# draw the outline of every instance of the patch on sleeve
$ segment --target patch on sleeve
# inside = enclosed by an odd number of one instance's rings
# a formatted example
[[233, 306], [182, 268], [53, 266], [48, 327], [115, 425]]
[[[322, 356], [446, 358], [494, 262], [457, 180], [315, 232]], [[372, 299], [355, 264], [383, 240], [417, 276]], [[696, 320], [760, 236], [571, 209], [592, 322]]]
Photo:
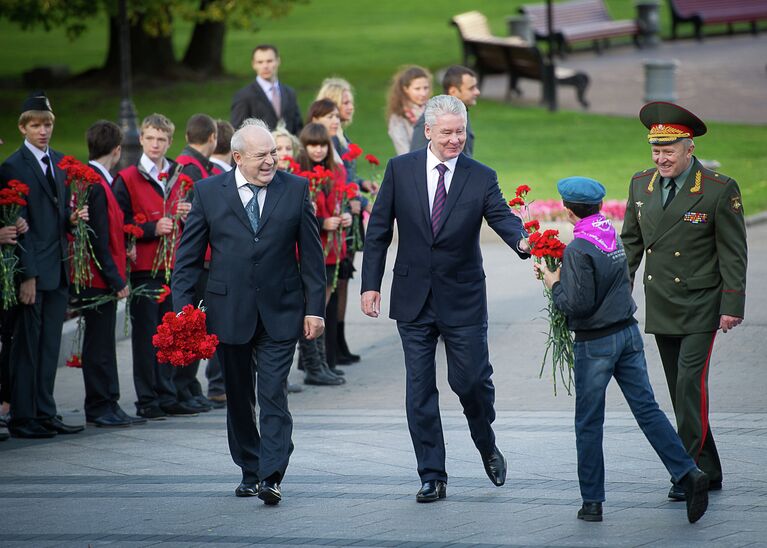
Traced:
[[742, 203], [740, 195], [735, 195], [730, 198], [730, 209], [735, 213], [742, 213], [743, 208], [742, 207]]

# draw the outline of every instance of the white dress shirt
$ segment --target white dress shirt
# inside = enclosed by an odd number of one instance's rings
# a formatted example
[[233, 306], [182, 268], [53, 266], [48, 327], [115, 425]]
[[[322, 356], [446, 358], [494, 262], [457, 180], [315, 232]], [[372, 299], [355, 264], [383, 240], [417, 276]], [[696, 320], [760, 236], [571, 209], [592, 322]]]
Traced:
[[432, 209], [437, 187], [437, 183], [439, 178], [439, 172], [435, 167], [441, 163], [447, 166], [448, 170], [445, 172], [444, 181], [446, 193], [449, 193], [450, 186], [457, 162], [458, 157], [452, 159], [442, 163], [431, 150], [431, 142], [427, 148], [427, 162], [426, 167], [428, 199], [430, 213]]
[[[240, 172], [239, 167], [235, 169], [235, 179], [239, 196], [244, 208], [249, 203], [253, 196], [253, 191], [245, 185], [251, 184], [253, 183], [249, 183], [241, 172]], [[263, 186], [258, 194], [259, 212], [263, 212], [267, 191], [267, 186]]]
[[[34, 156], [37, 160], [39, 164], [43, 174], [46, 174], [47, 165], [43, 162], [43, 158], [47, 157], [49, 150], [42, 151], [38, 148], [33, 145], [25, 139], [24, 144], [27, 148]], [[55, 166], [53, 161], [51, 158], [50, 163], [51, 171], [55, 177], [55, 170], [57, 166]]]
[[166, 191], [165, 182], [159, 180], [159, 176], [161, 172], [168, 173], [170, 170], [170, 164], [167, 158], [163, 158], [162, 170], [158, 170], [156, 165], [146, 154], [142, 153], [140, 160], [140, 164], [154, 181], [161, 189], [164, 195]]
[[262, 89], [270, 102], [272, 101], [273, 93], [276, 92], [280, 95], [280, 88], [278, 79], [273, 82], [264, 79], [257, 75], [256, 81]]
[[225, 162], [216, 158], [211, 157], [209, 160], [210, 162], [218, 167], [225, 173], [231, 170], [232, 169], [232, 165]]
[[89, 165], [98, 170], [104, 177], [109, 185], [111, 186], [113, 182], [113, 178], [108, 170], [101, 164], [95, 160], [90, 160]]

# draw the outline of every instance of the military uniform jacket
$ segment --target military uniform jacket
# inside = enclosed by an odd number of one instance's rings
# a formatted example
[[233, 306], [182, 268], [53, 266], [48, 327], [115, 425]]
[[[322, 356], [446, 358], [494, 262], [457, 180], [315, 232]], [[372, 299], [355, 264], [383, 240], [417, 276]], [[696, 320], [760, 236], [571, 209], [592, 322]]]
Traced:
[[645, 255], [646, 259], [643, 283], [646, 297], [646, 333], [676, 335], [717, 331], [720, 315], [744, 316], [747, 256], [746, 232], [740, 191], [734, 179], [705, 169], [695, 157], [688, 177], [667, 209], [662, 209], [662, 178], [656, 169], [648, 169], [634, 175], [630, 184], [626, 214], [621, 236], [627, 255], [631, 280]]

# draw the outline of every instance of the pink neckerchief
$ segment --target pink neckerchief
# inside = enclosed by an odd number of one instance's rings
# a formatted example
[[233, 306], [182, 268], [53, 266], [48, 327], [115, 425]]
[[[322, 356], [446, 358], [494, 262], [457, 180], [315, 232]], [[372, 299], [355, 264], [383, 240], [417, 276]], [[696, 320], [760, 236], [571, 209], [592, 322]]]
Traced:
[[616, 232], [610, 220], [600, 214], [596, 214], [582, 219], [574, 226], [574, 237], [584, 239], [592, 243], [601, 250], [608, 253], [615, 251], [617, 248], [617, 243]]

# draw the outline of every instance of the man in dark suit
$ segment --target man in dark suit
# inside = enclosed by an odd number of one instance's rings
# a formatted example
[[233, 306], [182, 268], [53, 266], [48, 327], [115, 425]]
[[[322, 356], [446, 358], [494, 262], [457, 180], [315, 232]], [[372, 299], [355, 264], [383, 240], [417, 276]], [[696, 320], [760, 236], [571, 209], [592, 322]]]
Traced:
[[[15, 178], [30, 186], [26, 204], [21, 215], [28, 220], [30, 229], [19, 246], [22, 280], [19, 290], [20, 311], [11, 348], [11, 418], [9, 429], [12, 436], [23, 438], [43, 438], [80, 432], [84, 426], [71, 426], [62, 422], [57, 412], [53, 394], [69, 285], [67, 232], [79, 213], [69, 211], [70, 192], [65, 183], [65, 172], [57, 166], [63, 156], [49, 147], [55, 119], [49, 102], [42, 90], [31, 94], [24, 103], [19, 120], [19, 128], [25, 139], [21, 147], [0, 166], [0, 185]], [[87, 221], [87, 207], [79, 215]]]
[[[209, 331], [220, 338], [217, 353], [223, 371], [227, 398], [227, 420], [230, 451], [234, 461], [242, 470], [242, 481], [235, 491], [236, 496], [258, 496], [267, 504], [277, 504], [281, 499], [280, 485], [292, 451], [292, 420], [287, 403], [287, 380], [299, 334], [311, 339], [321, 334], [324, 328], [325, 288], [324, 254], [306, 180], [277, 170], [276, 145], [265, 123], [259, 120], [247, 120], [231, 139], [236, 169], [198, 182], [194, 187], [195, 199], [180, 242], [172, 283], [174, 307], [178, 310], [193, 302], [196, 286], [202, 274], [207, 245], [212, 250], [205, 299]], [[256, 375], [260, 414], [258, 427], [255, 420], [255, 384]]]
[[[442, 83], [444, 93], [460, 99], [465, 105], [467, 110], [475, 105], [480, 94], [476, 73], [469, 68], [459, 65], [453, 65], [448, 68], [443, 76]], [[413, 151], [427, 146], [429, 142], [424, 132], [425, 121], [423, 113], [415, 123], [410, 150]], [[471, 158], [474, 154], [474, 134], [471, 127], [471, 123], [467, 111], [466, 137], [463, 154]]]
[[303, 125], [295, 91], [290, 87], [281, 83], [278, 79], [278, 70], [280, 63], [279, 52], [275, 46], [268, 44], [261, 44], [254, 49], [252, 57], [252, 67], [258, 76], [253, 82], [238, 91], [233, 98], [231, 108], [231, 123], [237, 129], [245, 119], [252, 118], [260, 119], [266, 123], [271, 131], [275, 129], [279, 121], [283, 121], [288, 131], [294, 135], [298, 135]]
[[520, 257], [526, 258], [529, 250], [521, 221], [510, 210], [501, 193], [495, 171], [461, 154], [466, 138], [466, 108], [460, 99], [442, 94], [430, 99], [425, 110], [425, 132], [431, 142], [429, 147], [390, 159], [369, 223], [362, 272], [362, 310], [367, 316], [376, 317], [380, 314], [380, 287], [395, 220], [398, 228], [398, 248], [392, 287], [390, 317], [396, 320], [404, 351], [406, 371], [406, 405], [409, 428], [416, 455], [422, 486], [416, 497], [417, 502], [431, 502], [445, 497], [447, 479], [444, 442], [439, 412], [435, 370], [435, 350], [440, 335], [445, 343], [450, 387], [459, 397], [474, 441], [491, 482], [500, 487], [505, 482], [506, 460], [496, 445], [492, 424], [495, 418], [492, 370], [488, 357], [486, 288], [479, 241], [479, 233], [483, 218]]
[[[630, 184], [626, 214], [621, 234], [632, 280], [642, 260], [646, 256], [643, 282], [646, 300], [646, 332], [654, 334], [663, 366], [677, 422], [678, 432], [687, 451], [710, 479], [709, 488], [716, 491], [722, 488], [722, 468], [708, 418], [708, 371], [717, 330], [725, 333], [739, 325], [744, 317], [746, 292], [747, 244], [742, 198], [738, 184], [731, 177], [705, 169], [694, 155], [695, 145], [693, 139], [707, 133], [706, 125], [694, 114], [675, 104], [653, 101], [640, 110], [640, 120], [649, 129], [648, 139], [656, 167], [635, 173]], [[673, 484], [668, 498], [686, 500], [683, 485]]]

